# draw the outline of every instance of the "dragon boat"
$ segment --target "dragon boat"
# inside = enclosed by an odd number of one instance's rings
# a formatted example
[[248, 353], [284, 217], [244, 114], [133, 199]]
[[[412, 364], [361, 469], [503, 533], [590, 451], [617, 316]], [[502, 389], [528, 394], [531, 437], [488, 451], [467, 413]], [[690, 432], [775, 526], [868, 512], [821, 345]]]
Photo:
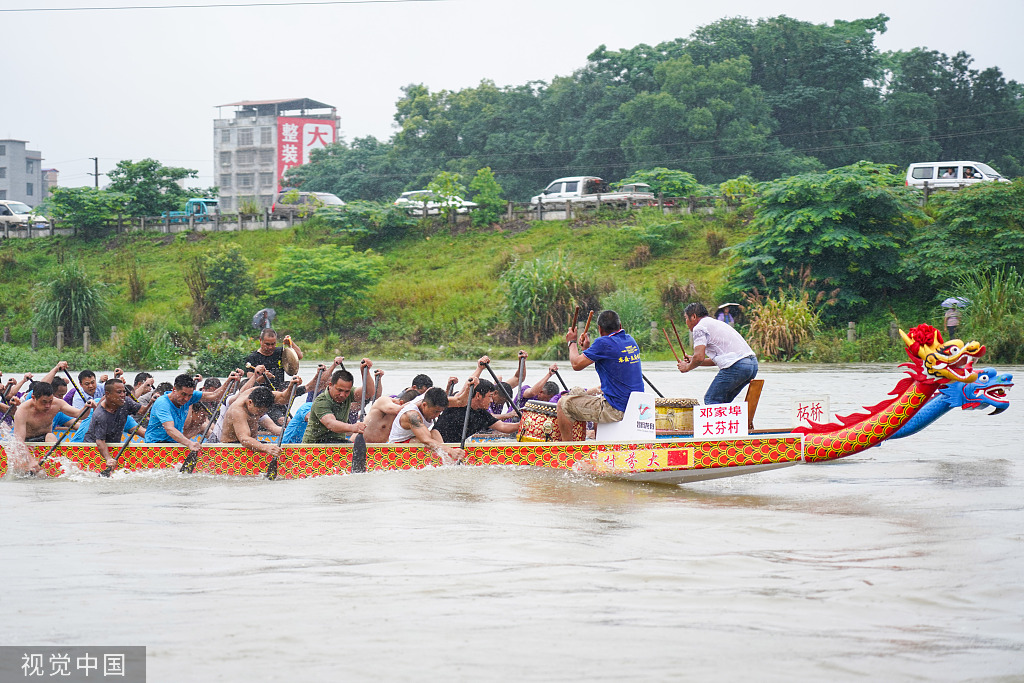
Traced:
[[[577, 471], [626, 480], [678, 484], [766, 471], [805, 462], [820, 462], [846, 457], [880, 444], [887, 439], [913, 433], [954, 407], [951, 401], [958, 394], [965, 399], [959, 405], [966, 409], [992, 405], [994, 414], [1006, 410], [1013, 376], [987, 368], [978, 374], [972, 364], [986, 352], [977, 341], [944, 340], [938, 330], [925, 324], [901, 333], [910, 362], [901, 365], [907, 372], [885, 401], [829, 423], [816, 423], [790, 430], [757, 430], [742, 438], [701, 440], [693, 438], [693, 433], [661, 434], [644, 439], [522, 442], [482, 441], [467, 444], [463, 465], [522, 465]], [[286, 444], [277, 463], [277, 478], [290, 479], [385, 470], [411, 470], [443, 465], [439, 455], [417, 444], [367, 444], [365, 457], [354, 458], [352, 445], [318, 445]], [[201, 449], [193, 473], [255, 477], [266, 474], [270, 457], [236, 445], [207, 445]], [[179, 469], [190, 450], [177, 444], [141, 444], [128, 446], [119, 460], [118, 470]], [[63, 444], [41, 464], [48, 476], [60, 476], [72, 470], [99, 472], [106, 466], [94, 444]], [[17, 471], [40, 460], [51, 448], [50, 444], [18, 445], [12, 458], [4, 444], [0, 449], [0, 477], [7, 473], [10, 457]], [[914, 421], [937, 392], [948, 399]]]

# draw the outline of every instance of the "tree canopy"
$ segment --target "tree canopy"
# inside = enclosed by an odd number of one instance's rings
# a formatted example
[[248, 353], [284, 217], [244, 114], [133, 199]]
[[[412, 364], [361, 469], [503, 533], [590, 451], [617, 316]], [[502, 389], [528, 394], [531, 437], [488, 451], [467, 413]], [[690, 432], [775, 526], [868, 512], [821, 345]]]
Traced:
[[997, 67], [976, 69], [966, 52], [950, 56], [923, 48], [883, 53], [874, 42], [885, 30], [889, 18], [882, 14], [864, 19], [819, 24], [782, 16], [759, 19], [727, 18], [699, 28], [688, 37], [615, 51], [599, 45], [575, 73], [542, 81], [502, 87], [490, 81], [459, 90], [432, 90], [423, 84], [408, 84], [395, 106], [396, 133], [389, 139], [361, 138], [315, 152], [310, 163], [290, 171], [289, 182], [308, 190], [330, 191], [345, 199], [391, 200], [403, 191], [421, 189], [442, 170], [470, 179], [479, 168], [489, 167], [510, 199], [525, 200], [560, 175], [598, 175], [611, 182], [649, 168], [662, 167], [691, 173], [705, 186], [745, 174], [758, 181], [852, 164], [862, 159], [905, 167], [916, 160], [971, 159], [988, 163], [1010, 177], [1024, 172], [1024, 88], [1005, 78]]

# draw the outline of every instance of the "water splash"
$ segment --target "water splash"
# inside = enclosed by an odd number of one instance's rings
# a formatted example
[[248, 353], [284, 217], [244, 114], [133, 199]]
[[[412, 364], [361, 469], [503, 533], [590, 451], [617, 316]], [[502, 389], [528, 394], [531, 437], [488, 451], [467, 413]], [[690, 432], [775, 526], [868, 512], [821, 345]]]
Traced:
[[7, 467], [2, 479], [8, 480], [27, 474], [31, 468], [37, 464], [37, 460], [32, 455], [27, 446], [16, 437], [13, 429], [10, 425], [0, 422], [0, 441], [7, 458]]

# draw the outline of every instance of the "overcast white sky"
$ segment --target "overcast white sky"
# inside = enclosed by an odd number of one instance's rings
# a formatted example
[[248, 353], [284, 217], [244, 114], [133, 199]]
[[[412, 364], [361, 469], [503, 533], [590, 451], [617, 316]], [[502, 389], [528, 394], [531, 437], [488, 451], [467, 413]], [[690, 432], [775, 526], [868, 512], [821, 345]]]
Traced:
[[[946, 0], [886, 2], [867, 0], [839, 5], [818, 0], [733, 0], [727, 3], [670, 1], [443, 0], [369, 4], [121, 10], [1, 12], [3, 56], [0, 60], [0, 137], [26, 140], [44, 155], [44, 166], [59, 169], [61, 186], [91, 185], [92, 156], [99, 156], [101, 174], [122, 159], [156, 158], [165, 164], [199, 169], [201, 186], [213, 184], [213, 123], [219, 104], [243, 100], [309, 97], [338, 107], [344, 139], [373, 135], [386, 140], [393, 132], [394, 104], [405, 84], [424, 83], [432, 90], [465, 88], [488, 78], [502, 87], [571, 74], [600, 43], [617, 50], [687, 36], [696, 28], [727, 16], [767, 17], [781, 14], [816, 23], [889, 15], [888, 32], [877, 41], [881, 50], [906, 49], [921, 46], [951, 54], [963, 49], [974, 57], [976, 68], [999, 66], [1007, 78], [1024, 82], [1024, 50], [1021, 46], [1024, 6], [1022, 0]], [[0, 9], [237, 3], [245, 0], [0, 0]]]

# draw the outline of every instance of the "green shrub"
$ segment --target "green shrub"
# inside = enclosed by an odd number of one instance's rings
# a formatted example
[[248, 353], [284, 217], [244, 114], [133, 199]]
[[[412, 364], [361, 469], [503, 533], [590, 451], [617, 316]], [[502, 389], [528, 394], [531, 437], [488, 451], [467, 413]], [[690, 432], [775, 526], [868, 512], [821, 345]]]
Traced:
[[251, 271], [251, 262], [237, 245], [227, 245], [206, 255], [204, 269], [207, 285], [204, 300], [222, 315], [225, 307], [238, 298], [253, 295], [256, 289], [256, 281]]
[[250, 338], [239, 338], [235, 340], [227, 339], [210, 340], [196, 355], [189, 363], [189, 373], [198, 373], [204, 376], [226, 377], [235, 368], [244, 368], [245, 358], [259, 346], [258, 341]]
[[473, 201], [480, 205], [472, 212], [472, 222], [474, 226], [482, 226], [489, 225], [497, 221], [503, 214], [507, 205], [506, 201], [502, 196], [502, 188], [496, 180], [490, 166], [478, 170], [468, 188], [474, 192]]
[[[620, 289], [602, 298], [601, 303], [601, 308], [614, 310], [618, 313], [623, 328], [640, 343], [649, 338], [650, 326], [651, 321], [655, 318], [654, 307], [647, 297], [641, 293], [630, 289]], [[590, 333], [591, 339], [595, 338], [600, 334], [596, 330], [596, 319]]]
[[501, 277], [499, 281], [505, 296], [505, 318], [512, 336], [521, 343], [524, 337], [532, 338], [534, 344], [568, 329], [574, 308], [578, 305], [585, 310], [597, 307], [597, 287], [592, 277], [564, 256], [559, 255], [552, 258], [540, 258], [519, 263], [508, 269]]
[[316, 214], [316, 218], [330, 225], [335, 234], [351, 236], [362, 239], [368, 245], [396, 240], [405, 236], [408, 230], [416, 225], [416, 220], [411, 217], [406, 210], [391, 203], [356, 200], [348, 203], [340, 210], [336, 209]]
[[160, 370], [177, 369], [181, 357], [179, 351], [172, 342], [170, 336], [165, 329], [155, 329], [149, 326], [132, 328], [127, 334], [118, 334], [112, 342], [118, 365], [126, 369], [147, 370]]
[[65, 343], [82, 338], [84, 327], [89, 326], [95, 338], [97, 331], [106, 323], [108, 306], [104, 284], [95, 282], [94, 278], [87, 275], [83, 267], [77, 261], [67, 261], [49, 280], [36, 284], [40, 292], [36, 301], [36, 313], [32, 320], [34, 325], [55, 335], [58, 326], [63, 326]]

